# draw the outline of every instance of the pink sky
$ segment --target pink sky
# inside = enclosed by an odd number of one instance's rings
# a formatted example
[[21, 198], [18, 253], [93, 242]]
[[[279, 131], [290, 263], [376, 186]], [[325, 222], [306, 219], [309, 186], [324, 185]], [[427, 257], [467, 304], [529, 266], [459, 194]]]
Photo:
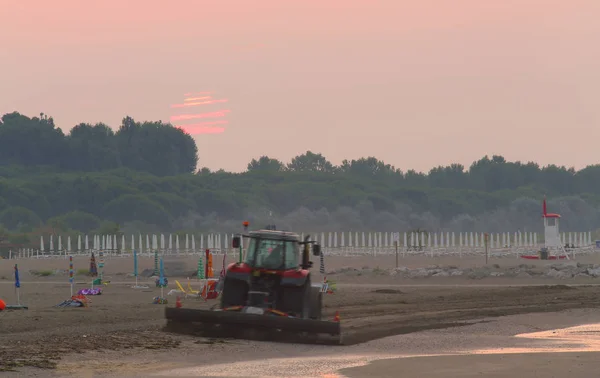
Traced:
[[[600, 0], [507, 0], [501, 1], [451, 0], [330, 0], [180, 0], [26, 1], [0, 0], [0, 113], [16, 111], [32, 116], [43, 112], [52, 116], [65, 133], [78, 122], [104, 122], [116, 129], [126, 114], [137, 120], [168, 120], [175, 114], [169, 105], [183, 102], [184, 93], [210, 91], [218, 98], [228, 98], [226, 133], [196, 136], [201, 166], [241, 171], [252, 158], [267, 155], [286, 161], [307, 150], [321, 152], [334, 163], [371, 154], [402, 169], [428, 170], [434, 166], [456, 162], [468, 164], [486, 154], [500, 154], [511, 160], [534, 160], [544, 164], [554, 163], [580, 167], [598, 162], [600, 63]], [[199, 112], [224, 109], [221, 103], [216, 109], [198, 108]]]

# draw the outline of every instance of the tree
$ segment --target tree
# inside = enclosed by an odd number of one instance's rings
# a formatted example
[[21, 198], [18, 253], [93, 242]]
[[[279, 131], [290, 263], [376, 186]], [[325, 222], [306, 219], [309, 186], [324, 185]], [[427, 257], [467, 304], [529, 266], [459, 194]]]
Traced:
[[92, 214], [80, 211], [73, 211], [50, 219], [46, 222], [55, 228], [66, 230], [75, 230], [84, 233], [88, 233], [100, 227], [101, 223], [100, 218]]
[[72, 159], [70, 167], [77, 170], [92, 171], [97, 171], [117, 168], [121, 166], [120, 156], [117, 147], [115, 135], [112, 129], [105, 124], [99, 123], [93, 126], [85, 123], [81, 123], [72, 129], [67, 137], [67, 142], [69, 146], [71, 156], [78, 158]]
[[451, 164], [450, 166], [442, 167], [444, 166], [439, 166], [430, 170], [428, 177], [429, 185], [433, 187], [452, 188], [459, 189], [466, 188], [468, 179], [467, 173], [464, 170], [464, 166], [460, 164]]
[[305, 152], [307, 153], [294, 157], [292, 160], [287, 166], [288, 170], [295, 172], [317, 172], [330, 173], [334, 172], [334, 167], [324, 156], [320, 154], [316, 154], [310, 151]]
[[10, 207], [2, 212], [0, 215], [0, 224], [4, 225], [7, 229], [12, 230], [20, 230], [24, 228], [28, 229], [40, 226], [42, 223], [41, 219], [32, 211], [26, 208], [22, 207]]
[[53, 119], [48, 117], [42, 113], [39, 117], [29, 118], [16, 112], [4, 115], [0, 124], [0, 164], [47, 165], [61, 166], [69, 158], [63, 131], [59, 128], [55, 127]]
[[402, 177], [401, 172], [394, 167], [374, 157], [368, 157], [350, 161], [344, 160], [340, 168], [341, 172], [352, 174], [363, 177], [371, 177], [375, 176], [379, 177], [386, 176], [396, 176], [400, 178]]
[[180, 129], [161, 122], [151, 122], [137, 123], [130, 117], [125, 117], [116, 135], [118, 149], [123, 166], [133, 169], [151, 173], [160, 176], [175, 175], [194, 172], [198, 161], [198, 154], [197, 147], [192, 137]]
[[238, 232], [241, 218], [270, 222], [264, 210], [272, 211], [284, 227], [298, 226], [344, 230], [352, 229], [393, 230], [426, 227], [433, 230], [442, 227], [456, 230], [472, 226], [482, 231], [524, 225], [541, 228], [537, 209], [544, 194], [548, 195], [550, 207], [566, 216], [561, 227], [600, 227], [600, 194], [596, 193], [600, 180], [600, 165], [593, 165], [580, 170], [557, 165], [541, 166], [534, 162], [512, 162], [499, 155], [485, 156], [466, 168], [460, 164], [438, 166], [425, 173], [408, 170], [404, 174], [397, 168], [373, 156], [346, 160], [336, 167], [321, 154], [309, 151], [292, 159], [287, 165], [277, 159], [266, 156], [250, 160], [247, 172], [233, 173], [219, 169], [197, 168], [197, 148], [192, 138], [177, 128], [161, 122], [136, 122], [132, 117], [125, 117], [117, 133], [105, 124], [78, 124], [65, 136], [46, 114], [31, 118], [14, 112], [0, 118], [0, 220], [11, 235], [28, 234], [33, 243], [41, 234], [34, 228], [51, 225], [65, 233], [144, 229], [159, 232], [206, 229]]
[[249, 171], [275, 172], [280, 172], [285, 170], [285, 167], [283, 163], [276, 159], [269, 158], [268, 156], [261, 156], [258, 160], [254, 159], [248, 164], [247, 169]]

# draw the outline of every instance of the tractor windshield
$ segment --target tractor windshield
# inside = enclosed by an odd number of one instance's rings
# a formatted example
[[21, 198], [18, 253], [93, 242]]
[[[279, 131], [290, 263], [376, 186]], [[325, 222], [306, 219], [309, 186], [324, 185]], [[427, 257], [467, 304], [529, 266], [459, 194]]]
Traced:
[[257, 268], [274, 269], [278, 270], [285, 269], [295, 269], [298, 265], [297, 257], [298, 255], [298, 244], [292, 241], [274, 240], [255, 238], [251, 238], [249, 244], [246, 257], [246, 263]]

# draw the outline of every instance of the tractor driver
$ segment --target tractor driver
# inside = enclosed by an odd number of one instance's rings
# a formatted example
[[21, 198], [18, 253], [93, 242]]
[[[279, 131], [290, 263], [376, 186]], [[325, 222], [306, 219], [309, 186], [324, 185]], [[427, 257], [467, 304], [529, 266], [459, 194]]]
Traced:
[[282, 264], [283, 260], [283, 255], [282, 257], [283, 249], [284, 245], [281, 243], [271, 250], [271, 251], [267, 257], [264, 261], [264, 266], [265, 268], [276, 269], [280, 268]]

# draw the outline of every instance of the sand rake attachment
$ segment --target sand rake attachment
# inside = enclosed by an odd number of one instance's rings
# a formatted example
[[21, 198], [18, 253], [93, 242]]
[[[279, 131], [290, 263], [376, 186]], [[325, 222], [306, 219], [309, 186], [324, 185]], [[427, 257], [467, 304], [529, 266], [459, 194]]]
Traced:
[[297, 318], [274, 311], [265, 311], [261, 314], [251, 313], [255, 308], [242, 307], [220, 310], [203, 310], [166, 307], [165, 312], [167, 323], [164, 331], [182, 334], [216, 338], [229, 338], [298, 343], [341, 345], [341, 327], [339, 322]]

